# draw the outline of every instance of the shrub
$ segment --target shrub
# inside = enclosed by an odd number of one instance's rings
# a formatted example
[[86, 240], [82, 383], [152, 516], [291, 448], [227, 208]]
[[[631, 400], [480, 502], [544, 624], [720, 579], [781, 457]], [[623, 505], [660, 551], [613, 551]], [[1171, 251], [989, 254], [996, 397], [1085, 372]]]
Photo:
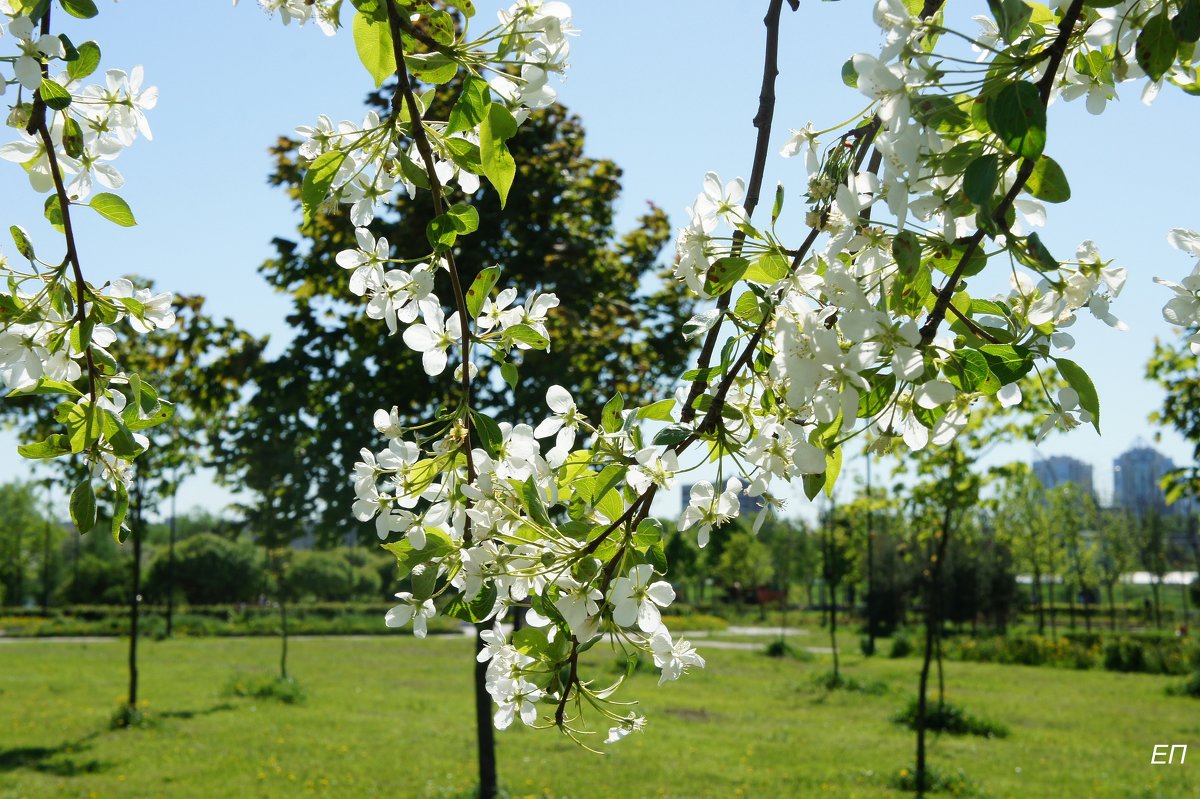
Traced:
[[[211, 533], [201, 533], [180, 542], [175, 549], [173, 588], [191, 604], [210, 604], [252, 601], [263, 592], [262, 560], [257, 548], [248, 543], [231, 541]], [[165, 599], [168, 588], [168, 574], [169, 554], [163, 550], [153, 561], [147, 573], [146, 584], [147, 595], [156, 599]]]
[[235, 673], [226, 685], [223, 694], [229, 696], [278, 701], [287, 704], [298, 704], [305, 700], [306, 694], [297, 681], [290, 678], [285, 679], [274, 675]]
[[892, 639], [889, 653], [889, 657], [894, 659], [906, 657], [914, 652], [914, 647], [910, 638], [905, 634], [901, 632], [895, 635]]
[[1177, 696], [1186, 696], [1200, 699], [1200, 671], [1195, 671], [1186, 682], [1168, 686], [1166, 690], [1168, 695]]
[[[971, 715], [961, 708], [949, 702], [940, 703], [929, 701], [926, 707], [925, 725], [927, 730], [955, 735], [972, 735], [990, 738], [1003, 738], [1009, 736], [1009, 729], [1003, 724]], [[893, 721], [915, 730], [917, 722], [918, 698], [913, 698], [905, 708], [894, 717]]]
[[900, 769], [891, 781], [891, 786], [902, 791], [923, 793], [928, 792], [941, 792], [948, 793], [953, 796], [969, 796], [976, 792], [975, 786], [968, 780], [961, 769], [952, 774], [944, 774], [931, 766], [927, 765], [925, 775], [925, 786], [918, 786], [915, 767]]

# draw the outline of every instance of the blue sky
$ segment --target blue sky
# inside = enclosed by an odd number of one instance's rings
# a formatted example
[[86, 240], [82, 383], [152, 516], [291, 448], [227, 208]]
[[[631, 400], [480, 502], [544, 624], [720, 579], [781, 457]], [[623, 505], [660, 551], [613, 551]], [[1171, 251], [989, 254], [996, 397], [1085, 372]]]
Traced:
[[[255, 272], [275, 236], [292, 237], [298, 216], [284, 195], [266, 185], [272, 141], [321, 114], [359, 120], [371, 81], [357, 61], [348, 29], [329, 39], [314, 28], [283, 27], [250, 4], [129, 1], [101, 5], [100, 17], [66, 28], [76, 43], [92, 38], [103, 47], [103, 68], [145, 65], [146, 81], [160, 89], [159, 105], [150, 115], [154, 141], [140, 141], [116, 162], [128, 181], [122, 193], [137, 215], [139, 226], [121, 230], [88, 213], [78, 213], [77, 230], [84, 270], [95, 283], [130, 272], [152, 277], [161, 289], [206, 295], [211, 313], [228, 316], [253, 332], [286, 341], [287, 299], [271, 290]], [[571, 71], [559, 88], [560, 100], [585, 121], [590, 156], [611, 158], [625, 170], [619, 224], [627, 228], [650, 200], [681, 222], [707, 170], [728, 178], [749, 172], [762, 57], [764, 1], [578, 2], [573, 5], [581, 36], [574, 42]], [[1161, 393], [1141, 377], [1154, 338], [1173, 335], [1159, 312], [1169, 293], [1151, 282], [1153, 275], [1176, 278], [1191, 268], [1188, 259], [1165, 244], [1170, 227], [1200, 227], [1194, 194], [1200, 166], [1187, 144], [1198, 120], [1196, 99], [1168, 89], [1147, 109], [1132, 84], [1102, 117], [1091, 117], [1079, 102], [1051, 108], [1048, 153], [1061, 163], [1070, 179], [1075, 199], [1051, 210], [1043, 237], [1053, 252], [1068, 258], [1082, 239], [1095, 239], [1103, 256], [1129, 269], [1129, 282], [1113, 311], [1131, 326], [1124, 334], [1084, 317], [1072, 330], [1079, 342], [1072, 356], [1092, 374], [1101, 397], [1103, 438], [1087, 428], [1053, 436], [1039, 448], [1043, 454], [1072, 454], [1094, 464], [1102, 492], [1111, 482], [1111, 461], [1137, 438], [1155, 436], [1145, 417], [1161, 403]], [[840, 83], [840, 65], [852, 53], [876, 51], [879, 39], [866, 3], [805, 1], [797, 14], [784, 10], [774, 153], [788, 132], [812, 119], [820, 129], [850, 117], [865, 106], [864, 97]], [[56, 237], [41, 218], [42, 199], [29, 190], [19, 166], [0, 161], [0, 220], [30, 229], [40, 250], [51, 251]], [[802, 194], [803, 166], [771, 155], [765, 186], [784, 180], [796, 211]], [[183, 487], [179, 505], [221, 507], [229, 495], [202, 475]], [[29, 467], [15, 453], [16, 436], [0, 431], [0, 480], [27, 476]], [[1166, 431], [1159, 448], [1179, 463], [1190, 458], [1190, 447]], [[1031, 459], [1032, 447], [998, 446], [992, 460]], [[477, 1], [478, 20], [489, 25], [500, 3]], [[662, 511], [679, 507], [671, 498]]]

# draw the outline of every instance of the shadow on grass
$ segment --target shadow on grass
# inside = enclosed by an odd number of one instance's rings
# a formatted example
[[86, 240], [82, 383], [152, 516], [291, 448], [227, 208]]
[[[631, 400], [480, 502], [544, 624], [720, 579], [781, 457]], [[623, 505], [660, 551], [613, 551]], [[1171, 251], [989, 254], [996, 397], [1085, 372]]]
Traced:
[[156, 715], [162, 719], [183, 719], [185, 720], [214, 714], [220, 712], [232, 710], [236, 709], [236, 705], [229, 702], [222, 702], [207, 708], [196, 710], [182, 710], [166, 711]]
[[[74, 740], [64, 742], [56, 746], [29, 746], [0, 749], [0, 774], [23, 769], [59, 777], [67, 778], [98, 774], [109, 770], [115, 766], [115, 762], [85, 757], [92, 747], [91, 742], [100, 735], [100, 731], [94, 731]], [[155, 722], [170, 719], [190, 719], [229, 710], [234, 710], [237, 706], [227, 701], [206, 708], [166, 711], [154, 714], [149, 723], [140, 726], [153, 727]]]
[[73, 741], [65, 742], [55, 747], [17, 747], [0, 751], [0, 774], [22, 769], [26, 769], [61, 777], [73, 777], [100, 773], [111, 768], [114, 764], [108, 761], [78, 757], [88, 752], [91, 748], [90, 741], [100, 733], [94, 732]]

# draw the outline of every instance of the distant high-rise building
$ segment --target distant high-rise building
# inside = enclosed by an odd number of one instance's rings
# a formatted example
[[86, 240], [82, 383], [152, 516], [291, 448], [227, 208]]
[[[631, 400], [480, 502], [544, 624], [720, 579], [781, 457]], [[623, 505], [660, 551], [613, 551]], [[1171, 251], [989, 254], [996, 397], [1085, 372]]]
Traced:
[[1093, 470], [1092, 466], [1078, 459], [1068, 456], [1053, 456], [1034, 462], [1032, 468], [1034, 474], [1047, 489], [1066, 483], [1073, 483], [1086, 493], [1094, 497]]
[[1175, 467], [1170, 459], [1148, 446], [1136, 444], [1114, 461], [1114, 504], [1118, 507], [1140, 514], [1154, 510], [1162, 512], [1167, 507], [1159, 482], [1163, 475]]

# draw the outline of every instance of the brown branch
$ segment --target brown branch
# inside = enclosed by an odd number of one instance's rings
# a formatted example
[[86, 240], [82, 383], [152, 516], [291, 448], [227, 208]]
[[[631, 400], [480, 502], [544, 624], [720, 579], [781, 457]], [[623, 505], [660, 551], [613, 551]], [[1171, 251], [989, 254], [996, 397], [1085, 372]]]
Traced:
[[[779, 25], [783, 0], [772, 0], [763, 22], [767, 29], [767, 36], [758, 110], [752, 123], [758, 130], [750, 180], [744, 205], [747, 222], [752, 215], [759, 201], [767, 156], [775, 105], [775, 80], [778, 74]], [[696, 414], [693, 404], [709, 384], [705, 373], [711, 361], [721, 325], [719, 321], [709, 331], [702, 345], [697, 364], [700, 375], [693, 381], [681, 413], [681, 422], [690, 422]], [[746, 234], [738, 229], [734, 234], [731, 255], [736, 256], [740, 253]], [[717, 309], [722, 312], [728, 309], [732, 291], [731, 287], [718, 298]]]
[[[952, 296], [970, 260], [980, 245], [986, 233], [982, 226], [967, 240], [963, 253], [950, 276], [942, 288], [934, 307], [921, 330], [921, 347], [926, 347], [933, 339], [951, 304]], [[1064, 57], [1071, 36], [1084, 6], [1084, 0], [1073, 0], [1062, 19], [1057, 37], [1047, 50], [1049, 62], [1045, 73], [1037, 85], [1043, 106], [1048, 105], [1058, 69]], [[992, 220], [998, 224], [1003, 222], [1005, 216], [1032, 173], [1036, 159], [1024, 158], [1019, 168], [1015, 181], [992, 215]]]
[[[35, 92], [33, 110], [26, 129], [31, 135], [36, 132], [45, 148], [48, 162], [61, 211], [66, 242], [66, 257], [72, 268], [76, 292], [75, 324], [82, 326], [86, 321], [86, 303], [87, 285], [81, 267], [69, 210], [70, 204], [61, 170], [57, 158], [57, 154], [46, 117], [47, 106], [43, 102], [40, 88]], [[89, 394], [92, 404], [96, 402], [97, 370], [90, 341], [83, 347], [88, 373]], [[46, 36], [50, 31], [50, 9], [48, 6], [41, 20], [41, 33]], [[41, 67], [44, 80], [48, 78], [48, 67], [44, 62]]]
[[[398, 84], [397, 91], [406, 105], [411, 121], [411, 134], [421, 157], [430, 186], [434, 212], [437, 217], [443, 215], [442, 187], [436, 173], [434, 155], [425, 131], [420, 108], [417, 102], [404, 58], [402, 43], [400, 18], [392, 3], [385, 1], [392, 38]], [[470, 415], [471, 400], [470, 351], [472, 321], [467, 310], [464, 292], [452, 249], [447, 249], [444, 255], [447, 261], [455, 304], [461, 323], [462, 346], [460, 386], [463, 404], [467, 411], [464, 418], [465, 434], [461, 448], [465, 456], [468, 480], [475, 481], [476, 475], [472, 453], [471, 437], [473, 425]], [[469, 520], [465, 538], [470, 541]], [[395, 108], [397, 97], [393, 102]]]

